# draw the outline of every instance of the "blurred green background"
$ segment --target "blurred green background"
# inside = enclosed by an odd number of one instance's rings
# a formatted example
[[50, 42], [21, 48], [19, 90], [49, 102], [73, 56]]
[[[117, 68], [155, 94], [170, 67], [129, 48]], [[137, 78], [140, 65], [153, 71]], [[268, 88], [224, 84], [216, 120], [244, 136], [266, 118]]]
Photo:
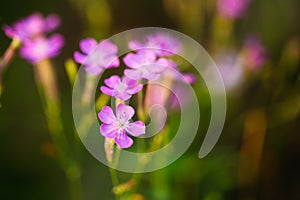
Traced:
[[[196, 40], [213, 56], [220, 46], [240, 49], [247, 35], [254, 33], [260, 37], [261, 41], [269, 53], [268, 61], [259, 72], [249, 73], [238, 89], [228, 92], [228, 106], [226, 123], [220, 139], [212, 152], [202, 160], [197, 155], [204, 136], [205, 126], [200, 128], [199, 134], [191, 147], [181, 158], [166, 168], [155, 172], [145, 174], [138, 191], [145, 199], [158, 200], [170, 199], [174, 200], [185, 199], [223, 200], [228, 199], [300, 199], [300, 127], [300, 99], [299, 30], [299, 0], [253, 0], [243, 17], [233, 22], [231, 38], [219, 44], [215, 36], [217, 31], [223, 32], [223, 24], [215, 26], [216, 2], [208, 0], [132, 0], [127, 2], [118, 0], [31, 0], [23, 1], [11, 0], [1, 2], [0, 13], [0, 25], [9, 24], [36, 11], [44, 14], [55, 13], [60, 15], [62, 23], [58, 31], [64, 35], [66, 42], [61, 55], [54, 59], [61, 95], [63, 117], [67, 136], [74, 147], [74, 154], [79, 161], [82, 169], [82, 182], [85, 200], [100, 199], [109, 200], [114, 198], [108, 168], [101, 164], [88, 153], [75, 135], [71, 109], [71, 90], [64, 67], [65, 60], [72, 57], [73, 52], [79, 48], [78, 43], [82, 38], [91, 37], [102, 39], [128, 29], [147, 26], [163, 27], [173, 29], [186, 34]], [[51, 200], [70, 199], [68, 184], [65, 175], [58, 164], [54, 147], [48, 133], [47, 126], [37, 88], [34, 81], [32, 66], [17, 55], [3, 75], [5, 89], [1, 98], [0, 121], [0, 199], [47, 199]], [[0, 35], [0, 50], [1, 56], [9, 45], [10, 41], [1, 30]], [[201, 113], [205, 125], [209, 118], [205, 107]], [[120, 177], [125, 180], [130, 175], [122, 172]], [[207, 96], [199, 97], [204, 107]], [[198, 94], [206, 94], [202, 90]], [[201, 89], [195, 86], [196, 91]]]

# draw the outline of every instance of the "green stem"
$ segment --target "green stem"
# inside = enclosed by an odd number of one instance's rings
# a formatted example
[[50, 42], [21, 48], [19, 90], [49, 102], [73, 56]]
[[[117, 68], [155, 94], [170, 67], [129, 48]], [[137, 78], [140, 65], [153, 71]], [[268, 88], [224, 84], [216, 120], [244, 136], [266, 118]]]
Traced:
[[60, 110], [61, 110], [60, 101], [58, 95], [58, 87], [56, 81], [55, 76], [52, 65], [49, 60], [44, 60], [35, 65], [34, 71], [35, 69], [36, 80], [39, 86], [41, 98], [44, 100], [44, 108], [48, 126], [49, 132], [57, 151], [59, 162], [66, 175], [66, 177], [69, 183], [71, 198], [73, 200], [78, 200], [83, 199], [80, 175], [81, 177], [80, 169], [72, 155], [71, 148], [64, 133]]

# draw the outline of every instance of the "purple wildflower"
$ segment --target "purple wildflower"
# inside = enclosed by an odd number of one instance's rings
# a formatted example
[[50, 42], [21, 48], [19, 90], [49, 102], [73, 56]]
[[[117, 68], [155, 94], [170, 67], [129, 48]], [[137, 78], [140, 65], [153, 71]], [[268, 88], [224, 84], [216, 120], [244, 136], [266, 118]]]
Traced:
[[13, 26], [4, 26], [4, 30], [6, 35], [11, 38], [15, 38], [16, 36], [19, 40], [23, 41], [34, 38], [34, 37], [41, 36], [45, 33], [52, 31], [58, 27], [60, 23], [60, 19], [57, 15], [53, 14], [49, 15], [45, 18], [39, 13], [34, 13], [28, 17], [20, 20], [12, 25]]
[[126, 132], [135, 137], [145, 134], [145, 125], [142, 121], [138, 121], [131, 123], [129, 121], [133, 116], [135, 112], [133, 108], [129, 106], [123, 104], [119, 104], [116, 109], [116, 117], [114, 114], [112, 110], [109, 106], [104, 106], [98, 115], [99, 119], [104, 123], [100, 126], [100, 132], [104, 137], [109, 138], [113, 138], [117, 145], [121, 148], [128, 148], [133, 145], [133, 141], [126, 133]]
[[20, 50], [20, 53], [22, 57], [26, 59], [30, 62], [34, 64], [37, 63], [42, 60], [45, 59], [57, 56], [59, 54], [62, 47], [64, 43], [64, 40], [62, 36], [58, 34], [55, 34], [48, 39], [44, 38], [38, 38], [31, 40], [26, 40]]
[[118, 67], [119, 65], [119, 60], [116, 54], [117, 54], [118, 49], [116, 45], [107, 40], [103, 40], [98, 45], [96, 40], [92, 38], [88, 38], [80, 41], [80, 48], [84, 54], [80, 54], [82, 53], [76, 51], [74, 54], [74, 58], [77, 63], [84, 65], [87, 72], [91, 74], [95, 74], [96, 75], [101, 73], [104, 69], [114, 67]]
[[156, 55], [148, 51], [140, 51], [135, 54], [131, 53], [127, 54], [123, 60], [126, 65], [132, 69], [125, 69], [124, 72], [125, 76], [131, 79], [135, 80], [139, 80], [143, 78], [153, 81], [160, 77], [160, 72], [162, 72], [167, 66], [168, 62], [165, 58], [156, 59]]
[[[172, 91], [171, 95], [170, 93], [169, 104], [170, 108], [174, 110], [186, 109], [187, 107], [191, 105], [192, 95], [191, 93], [187, 92], [185, 84], [189, 83], [191, 83], [188, 81], [184, 84], [183, 82], [179, 81], [175, 81], [173, 84]], [[180, 98], [181, 97], [180, 101], [176, 98]], [[185, 98], [182, 98], [183, 97]]]
[[239, 18], [243, 15], [248, 6], [251, 1], [252, 0], [218, 0], [217, 7], [218, 5], [218, 11], [220, 15], [226, 18], [234, 19]]
[[254, 37], [249, 37], [246, 41], [244, 45], [243, 51], [244, 53], [244, 61], [245, 65], [250, 71], [254, 71], [260, 69], [262, 65], [266, 62], [268, 55], [267, 57], [267, 52], [263, 45], [261, 43], [258, 38]]
[[240, 56], [233, 50], [228, 50], [225, 52], [226, 51], [218, 52], [215, 57], [216, 63], [216, 64], [222, 77], [226, 90], [231, 90], [238, 86], [243, 80], [244, 76], [244, 70]]
[[178, 53], [181, 48], [181, 45], [178, 39], [171, 36], [165, 33], [156, 33], [151, 35], [150, 35], [146, 38], [146, 42], [144, 44], [139, 42], [140, 41], [133, 40], [129, 42], [129, 48], [133, 50], [143, 50], [147, 49], [152, 51], [155, 55], [160, 56], [169, 56]]
[[115, 75], [114, 75], [109, 78], [104, 80], [104, 83], [109, 87], [103, 86], [100, 87], [100, 88], [102, 92], [108, 95], [113, 96], [120, 99], [124, 101], [128, 100], [134, 94], [138, 93], [143, 87], [143, 85], [142, 84], [138, 84], [138, 81], [129, 79], [127, 77], [123, 77], [122, 81], [119, 76]]

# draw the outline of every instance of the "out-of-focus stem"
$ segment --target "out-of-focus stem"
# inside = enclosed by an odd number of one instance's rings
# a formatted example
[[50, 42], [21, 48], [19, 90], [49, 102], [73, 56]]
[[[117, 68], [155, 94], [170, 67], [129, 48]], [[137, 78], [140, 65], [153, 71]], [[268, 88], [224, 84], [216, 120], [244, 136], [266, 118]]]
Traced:
[[232, 34], [234, 26], [234, 20], [230, 19], [225, 19], [221, 17], [218, 15], [216, 15], [213, 20], [212, 27], [212, 49], [214, 50], [219, 49], [223, 47], [226, 47], [232, 44]]
[[138, 116], [141, 121], [145, 121], [146, 119], [144, 107], [143, 98], [143, 92], [141, 91], [137, 94], [138, 96], [138, 101], [137, 99], [138, 103], [137, 102], [138, 106], [138, 113], [137, 111]]
[[[17, 38], [14, 38], [11, 43], [10, 45], [5, 52], [3, 56], [0, 60], [0, 97], [1, 97], [3, 89], [2, 80], [2, 74], [8, 64], [12, 59], [14, 57], [15, 53], [20, 46], [21, 45], [21, 41]], [[1, 108], [1, 103], [0, 106]]]
[[67, 59], [65, 63], [65, 67], [70, 83], [70, 84], [72, 87], [75, 81], [77, 72], [77, 68], [76, 64], [72, 59], [68, 59], [68, 61]]
[[243, 188], [247, 187], [249, 192], [250, 193], [242, 193], [241, 199], [246, 199], [248, 198], [251, 199], [256, 197], [251, 195], [256, 194], [256, 192], [252, 191], [256, 189], [254, 187], [259, 175], [261, 159], [263, 150], [265, 136], [266, 132], [267, 122], [265, 111], [262, 109], [256, 109], [247, 113], [245, 121], [244, 131], [241, 148], [239, 162], [239, 170], [238, 177], [239, 185], [243, 187]]
[[88, 72], [86, 75], [86, 79], [84, 91], [82, 98], [82, 101], [83, 105], [88, 106], [89, 106], [91, 101], [94, 101], [90, 98], [94, 95], [92, 95], [94, 91], [93, 92], [95, 81], [95, 80], [97, 77], [93, 75], [90, 75]]
[[[121, 150], [119, 147], [117, 147], [112, 149], [111, 148], [112, 152], [108, 152], [107, 148], [106, 150], [105, 148], [106, 154], [107, 156], [109, 153], [113, 155], [113, 158], [110, 162], [110, 159], [108, 159], [110, 167], [109, 168], [111, 178], [113, 186], [113, 189], [117, 187], [119, 184], [119, 180], [117, 174], [117, 170], [116, 172], [115, 167], [117, 167]], [[116, 107], [120, 104], [124, 104], [125, 102], [117, 98], [116, 97], [115, 102]], [[116, 200], [120, 199], [122, 197], [119, 194], [115, 193], [114, 192]]]
[[15, 54], [15, 53], [20, 46], [21, 45], [21, 41], [17, 38], [14, 38], [11, 43], [10, 45], [5, 52], [3, 58], [1, 59], [0, 66], [0, 75], [1, 73], [12, 59]]
[[58, 95], [58, 88], [53, 68], [51, 64], [50, 60], [43, 60], [35, 65], [34, 69], [35, 73], [36, 80], [38, 84], [40, 93], [44, 102], [44, 108], [48, 126], [49, 132], [57, 151], [58, 158], [61, 166], [65, 173], [69, 183], [70, 188], [71, 198], [75, 200], [79, 200], [82, 199], [82, 193], [80, 175], [81, 177], [80, 169], [72, 155], [70, 146], [64, 133], [61, 116], [61, 112], [60, 101]]

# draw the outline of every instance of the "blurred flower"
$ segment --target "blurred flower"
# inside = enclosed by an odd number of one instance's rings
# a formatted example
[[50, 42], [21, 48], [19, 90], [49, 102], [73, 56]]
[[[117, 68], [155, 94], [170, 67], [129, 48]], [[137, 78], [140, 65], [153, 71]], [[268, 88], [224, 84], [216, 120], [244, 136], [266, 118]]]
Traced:
[[60, 23], [60, 19], [57, 15], [53, 14], [49, 15], [45, 18], [39, 13], [34, 13], [28, 17], [20, 20], [12, 25], [13, 26], [6, 26], [5, 24], [4, 29], [5, 33], [8, 37], [13, 38], [17, 37], [19, 40], [23, 41], [34, 38], [34, 37], [41, 36], [46, 33], [52, 31], [58, 27]]
[[168, 63], [167, 59], [161, 58], [157, 60], [156, 59], [156, 55], [153, 53], [149, 51], [140, 51], [135, 54], [131, 53], [127, 54], [123, 60], [126, 65], [133, 69], [128, 69], [124, 70], [124, 72], [125, 76], [131, 79], [135, 80], [139, 80], [143, 78], [153, 81], [160, 77], [160, 72], [161, 72], [167, 67]]
[[233, 19], [241, 17], [244, 13], [248, 6], [251, 1], [252, 0], [218, 0], [217, 4], [217, 8], [219, 13], [222, 17], [229, 18]]
[[[173, 85], [172, 89], [172, 93], [170, 94], [169, 103], [170, 108], [175, 110], [184, 109], [188, 106], [190, 105], [192, 97], [191, 93], [186, 91], [186, 85], [183, 85], [185, 84], [179, 81], [176, 81]], [[180, 98], [180, 103], [178, 99], [178, 98]], [[183, 97], [185, 98], [182, 98]]]
[[180, 50], [181, 46], [179, 40], [165, 33], [156, 33], [151, 35], [150, 35], [146, 38], [146, 42], [144, 44], [139, 42], [140, 41], [133, 40], [129, 42], [129, 48], [133, 50], [137, 50], [150, 49], [155, 55], [160, 56], [167, 56], [175, 54]]
[[104, 80], [104, 83], [109, 87], [103, 86], [100, 87], [100, 88], [102, 92], [108, 95], [113, 96], [120, 99], [124, 101], [128, 100], [134, 94], [138, 93], [143, 87], [143, 85], [138, 83], [136, 80], [132, 80], [125, 77], [121, 80], [119, 76], [115, 75], [114, 75], [109, 78]]
[[215, 61], [223, 80], [226, 90], [228, 90], [232, 89], [238, 85], [242, 80], [244, 76], [244, 69], [242, 64], [241, 59], [237, 53], [233, 51], [230, 50], [226, 52], [219, 52], [215, 57]]
[[98, 115], [99, 119], [104, 123], [100, 126], [100, 131], [103, 136], [107, 138], [113, 138], [117, 145], [121, 148], [128, 148], [133, 145], [133, 140], [125, 133], [127, 132], [133, 136], [137, 137], [138, 136], [145, 134], [145, 125], [142, 121], [138, 121], [131, 123], [129, 121], [133, 116], [135, 112], [133, 108], [129, 106], [123, 104], [119, 104], [116, 109], [116, 117], [114, 114], [112, 110], [109, 106], [104, 106]]
[[76, 62], [85, 66], [85, 69], [88, 73], [93, 74], [100, 74], [104, 69], [114, 67], [118, 67], [119, 65], [119, 60], [116, 54], [117, 54], [118, 49], [116, 45], [107, 40], [103, 40], [98, 45], [96, 40], [92, 38], [88, 38], [80, 41], [80, 48], [84, 54], [82, 54], [79, 52], [74, 52], [74, 58]]
[[[191, 74], [182, 74], [182, 78], [175, 81], [174, 82], [172, 88], [172, 93], [170, 93], [170, 98], [169, 100], [170, 104], [169, 104], [171, 108], [177, 110], [181, 108], [182, 109], [183, 109], [190, 104], [192, 98], [191, 94], [187, 92], [186, 88], [186, 84], [191, 84], [195, 82], [196, 80], [196, 79], [195, 75]], [[179, 102], [177, 98], [179, 97], [183, 97], [185, 98], [181, 98], [181, 105]]]
[[44, 59], [51, 58], [56, 56], [59, 54], [62, 47], [64, 43], [64, 40], [62, 36], [58, 34], [55, 34], [48, 39], [44, 38], [38, 38], [31, 40], [26, 40], [20, 50], [20, 53], [22, 57], [26, 59], [31, 63], [35, 64]]
[[180, 83], [184, 82], [189, 84], [195, 82], [196, 78], [193, 74], [187, 74], [181, 73], [177, 67], [177, 65], [174, 61], [170, 59], [166, 59], [166, 67], [164, 71], [161, 74], [157, 82], [159, 83], [163, 83], [162, 85], [160, 84], [148, 84], [147, 91], [145, 99], [145, 105], [146, 109], [148, 109], [152, 106], [157, 104], [163, 106], [168, 102], [169, 96], [173, 98], [172, 92], [170, 92], [171, 88], [173, 89], [174, 84], [178, 85], [177, 82]]
[[174, 79], [174, 80], [185, 81], [191, 83], [195, 82], [196, 78], [195, 75], [188, 73], [181, 73], [177, 67], [177, 65], [174, 61], [170, 59], [166, 59], [166, 67], [164, 71], [162, 72], [161, 76], [162, 76]]
[[246, 41], [243, 48], [243, 60], [246, 67], [251, 71], [255, 71], [261, 68], [262, 66], [266, 61], [268, 56], [267, 57], [267, 52], [263, 45], [261, 44], [260, 40], [256, 37], [249, 37]]

